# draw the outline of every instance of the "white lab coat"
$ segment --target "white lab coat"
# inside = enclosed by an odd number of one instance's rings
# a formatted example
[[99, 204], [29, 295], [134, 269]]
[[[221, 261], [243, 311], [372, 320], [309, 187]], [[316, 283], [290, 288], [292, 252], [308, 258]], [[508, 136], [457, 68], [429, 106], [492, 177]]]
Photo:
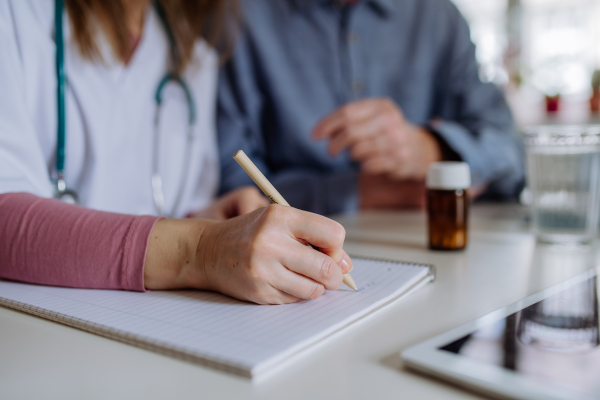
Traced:
[[[165, 31], [153, 7], [148, 7], [142, 38], [128, 66], [115, 59], [104, 37], [99, 42], [105, 62], [91, 62], [81, 57], [71, 36], [70, 22], [64, 13], [65, 65], [68, 82], [66, 100], [66, 140], [65, 179], [68, 187], [77, 191], [84, 206], [95, 209], [134, 214], [156, 214], [151, 185], [153, 138], [154, 96], [159, 81], [168, 72], [169, 48]], [[46, 197], [52, 197], [51, 181], [56, 175], [57, 119], [54, 25], [54, 0], [0, 0], [0, 193], [23, 191]], [[218, 159], [215, 134], [215, 104], [218, 61], [215, 52], [199, 39], [195, 49], [195, 62], [186, 71], [185, 78], [194, 96], [197, 115], [196, 134], [188, 176], [181, 203], [174, 215], [180, 217], [207, 206], [216, 193], [218, 181]], [[167, 211], [172, 209], [180, 180], [187, 127], [188, 110], [183, 91], [172, 82], [165, 88], [161, 116], [159, 169], [162, 177]]]

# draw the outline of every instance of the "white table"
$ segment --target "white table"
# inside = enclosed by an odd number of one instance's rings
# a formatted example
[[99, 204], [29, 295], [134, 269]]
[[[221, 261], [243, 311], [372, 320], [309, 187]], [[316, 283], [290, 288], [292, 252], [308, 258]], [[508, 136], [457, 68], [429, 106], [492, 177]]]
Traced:
[[56, 399], [163, 399], [167, 398], [264, 399], [384, 399], [388, 398], [451, 399], [480, 398], [478, 395], [402, 369], [399, 354], [400, 350], [560, 282], [596, 265], [599, 256], [595, 248], [563, 249], [537, 245], [528, 231], [524, 210], [514, 206], [478, 206], [472, 208], [469, 250], [462, 252], [433, 252], [426, 248], [425, 214], [417, 212], [368, 213], [338, 219], [346, 226], [348, 237], [346, 249], [349, 253], [436, 264], [438, 273], [436, 282], [397, 302], [371, 317], [369, 321], [341, 335], [337, 341], [318, 353], [312, 353], [261, 384], [143, 350], [58, 324], [0, 307], [0, 398], [13, 399], [49, 398]]

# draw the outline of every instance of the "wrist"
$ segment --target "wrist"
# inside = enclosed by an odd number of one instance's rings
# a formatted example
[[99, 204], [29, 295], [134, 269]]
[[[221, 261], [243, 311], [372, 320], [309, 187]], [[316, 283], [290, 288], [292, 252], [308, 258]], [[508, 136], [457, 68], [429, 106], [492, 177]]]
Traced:
[[161, 289], [194, 288], [203, 289], [207, 287], [206, 277], [200, 257], [199, 250], [201, 239], [207, 227], [215, 222], [199, 219], [164, 219], [157, 222], [150, 234], [144, 267], [144, 284], [147, 289]]
[[227, 241], [227, 239], [219, 239], [221, 228], [225, 222], [212, 220], [206, 220], [206, 224], [203, 231], [199, 237], [196, 246], [196, 258], [198, 267], [196, 269], [197, 274], [199, 274], [199, 286], [196, 288], [207, 290], [216, 290], [218, 289], [210, 278], [215, 273], [212, 273], [216, 264], [220, 249], [218, 245], [221, 240]]
[[424, 156], [427, 165], [433, 162], [443, 161], [443, 156], [442, 147], [440, 141], [434, 132], [424, 128], [418, 127], [417, 129], [420, 131], [423, 142]]
[[440, 123], [438, 121], [426, 127], [427, 130], [430, 134], [436, 141], [439, 147], [441, 159], [440, 161], [462, 161], [461, 157], [446, 141], [443, 137], [438, 131], [435, 127]]

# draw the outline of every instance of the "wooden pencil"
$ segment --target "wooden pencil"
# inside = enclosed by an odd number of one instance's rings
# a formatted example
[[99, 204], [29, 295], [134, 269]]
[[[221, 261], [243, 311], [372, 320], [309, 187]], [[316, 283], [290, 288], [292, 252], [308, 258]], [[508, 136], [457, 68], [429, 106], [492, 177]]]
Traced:
[[[244, 170], [257, 185], [265, 195], [269, 198], [272, 203], [286, 206], [290, 206], [289, 204], [281, 195], [262, 173], [241, 149], [233, 157]], [[352, 289], [357, 290], [357, 286], [349, 273], [343, 275], [343, 282]]]

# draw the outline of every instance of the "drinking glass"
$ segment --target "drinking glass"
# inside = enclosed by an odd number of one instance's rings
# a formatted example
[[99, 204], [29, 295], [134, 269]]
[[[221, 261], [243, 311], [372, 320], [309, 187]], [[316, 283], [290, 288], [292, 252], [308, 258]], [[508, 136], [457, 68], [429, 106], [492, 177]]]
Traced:
[[600, 346], [600, 337], [598, 311], [597, 278], [594, 277], [575, 285], [551, 296], [522, 310], [517, 327], [517, 336], [522, 343], [552, 351], [573, 352], [579, 352], [588, 351]]
[[533, 229], [539, 241], [553, 243], [589, 243], [595, 239], [598, 228], [598, 215], [600, 199], [598, 190], [600, 171], [600, 126], [563, 126], [535, 126], [526, 132], [525, 139], [527, 154], [528, 185], [532, 196], [531, 206]]

